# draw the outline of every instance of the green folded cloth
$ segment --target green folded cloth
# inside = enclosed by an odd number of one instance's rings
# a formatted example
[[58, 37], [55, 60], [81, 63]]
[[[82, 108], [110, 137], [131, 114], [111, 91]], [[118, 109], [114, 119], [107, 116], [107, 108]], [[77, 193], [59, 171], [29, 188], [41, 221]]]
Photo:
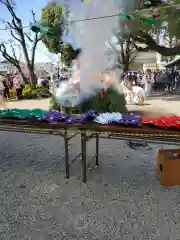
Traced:
[[6, 109], [4, 110], [0, 110], [0, 120], [1, 118], [6, 119], [17, 119], [21, 120], [30, 119], [37, 118], [35, 119], [40, 118], [42, 117], [48, 112], [41, 109], [31, 109], [33, 110], [25, 109]]

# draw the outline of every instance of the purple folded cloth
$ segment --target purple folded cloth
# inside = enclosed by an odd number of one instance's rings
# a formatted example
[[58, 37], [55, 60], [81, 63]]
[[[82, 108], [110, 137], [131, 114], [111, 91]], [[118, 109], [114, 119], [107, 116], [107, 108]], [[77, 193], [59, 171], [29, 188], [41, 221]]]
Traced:
[[86, 112], [85, 113], [85, 114], [88, 120], [94, 120], [99, 114], [94, 110], [90, 110]]
[[69, 124], [76, 123], [83, 123], [87, 120], [93, 120], [97, 117], [98, 113], [97, 112], [93, 110], [90, 110], [81, 115], [76, 115], [67, 117], [65, 121], [65, 123]]
[[66, 119], [66, 115], [65, 117], [62, 113], [55, 111], [50, 111], [46, 113], [40, 120], [42, 121], [46, 121], [52, 123], [52, 122], [63, 121]]
[[140, 124], [141, 119], [140, 116], [134, 115], [123, 115], [123, 118], [117, 123], [121, 124], [132, 125], [136, 125]]
[[52, 111], [46, 112], [46, 114], [41, 118], [40, 119], [41, 121], [45, 121], [50, 123], [60, 121], [62, 121], [68, 124], [77, 123], [82, 123], [86, 121], [87, 120], [92, 120], [99, 114], [96, 111], [92, 110], [90, 110], [81, 115], [67, 116], [61, 113], [56, 111]]

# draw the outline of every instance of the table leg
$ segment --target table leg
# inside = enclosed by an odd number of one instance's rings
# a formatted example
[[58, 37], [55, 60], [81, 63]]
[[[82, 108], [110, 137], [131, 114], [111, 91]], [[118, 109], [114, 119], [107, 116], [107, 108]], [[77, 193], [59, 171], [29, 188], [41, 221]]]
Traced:
[[96, 165], [99, 165], [99, 134], [96, 134]]
[[68, 134], [66, 130], [64, 134], [64, 139], [65, 153], [65, 164], [66, 178], [68, 178], [69, 180], [70, 175], [70, 171], [69, 160], [69, 156], [68, 141]]
[[87, 152], [86, 154], [86, 131], [82, 131], [81, 134], [81, 148], [82, 158], [82, 162], [83, 178], [83, 182], [86, 183], [87, 181], [87, 169], [86, 156]]

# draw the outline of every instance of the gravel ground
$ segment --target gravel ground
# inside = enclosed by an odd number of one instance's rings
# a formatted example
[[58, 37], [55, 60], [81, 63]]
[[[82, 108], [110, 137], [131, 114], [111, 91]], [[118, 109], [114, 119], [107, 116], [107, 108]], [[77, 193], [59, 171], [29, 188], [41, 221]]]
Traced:
[[[64, 178], [64, 149], [62, 139], [55, 136], [36, 135], [17, 133], [0, 132], [0, 240], [65, 240], [69, 239], [88, 240], [114, 240], [118, 239], [129, 240], [162, 240], [180, 240], [180, 187], [166, 188], [160, 185], [159, 181], [156, 177], [155, 162], [157, 152], [160, 147], [168, 148], [165, 146], [153, 146], [149, 149], [140, 148], [136, 150], [129, 149], [123, 141], [105, 140], [100, 140], [100, 167], [90, 172], [88, 176], [88, 184], [81, 183], [81, 164], [79, 159], [72, 168], [70, 181]], [[144, 107], [128, 106], [130, 110], [152, 110], [180, 114], [180, 102], [172, 99], [168, 100], [153, 99], [147, 101]], [[8, 102], [7, 107], [28, 108], [39, 108], [48, 109], [49, 100], [33, 101]], [[70, 147], [70, 154], [72, 159], [80, 150], [78, 137], [72, 140]], [[88, 144], [89, 156], [93, 155], [95, 145], [93, 141]]]
[[[180, 187], [165, 188], [161, 186], [156, 176], [155, 167], [155, 162], [157, 151], [161, 146], [151, 146], [151, 149], [137, 149], [136, 151], [128, 148], [123, 141], [105, 140], [100, 140], [100, 167], [90, 172], [88, 176], [88, 184], [83, 184], [79, 178], [81, 169], [80, 160], [75, 164], [71, 172], [72, 177], [69, 181], [64, 178], [64, 162], [63, 143], [61, 139], [55, 136], [33, 135], [28, 134], [0, 132], [0, 139], [1, 139], [0, 150], [0, 240], [69, 240], [74, 239], [83, 240], [87, 239], [91, 240], [95, 239], [100, 240], [114, 240], [118, 239], [129, 240], [145, 240], [149, 239], [176, 240], [180, 239]], [[78, 137], [72, 141], [70, 147], [71, 157], [75, 156], [80, 149]], [[88, 144], [89, 156], [93, 153], [95, 145], [93, 141]]]

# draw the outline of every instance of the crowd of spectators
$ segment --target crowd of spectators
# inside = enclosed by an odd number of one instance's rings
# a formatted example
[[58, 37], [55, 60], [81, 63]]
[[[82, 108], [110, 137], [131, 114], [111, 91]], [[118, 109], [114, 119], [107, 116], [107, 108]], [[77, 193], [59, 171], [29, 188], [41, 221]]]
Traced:
[[149, 68], [147, 71], [128, 72], [127, 74], [130, 81], [134, 82], [140, 86], [144, 88], [145, 82], [143, 79], [147, 74], [148, 72], [151, 73], [152, 83], [152, 89], [153, 91], [172, 92], [176, 92], [180, 91], [180, 71], [164, 70], [152, 70], [152, 72]]

